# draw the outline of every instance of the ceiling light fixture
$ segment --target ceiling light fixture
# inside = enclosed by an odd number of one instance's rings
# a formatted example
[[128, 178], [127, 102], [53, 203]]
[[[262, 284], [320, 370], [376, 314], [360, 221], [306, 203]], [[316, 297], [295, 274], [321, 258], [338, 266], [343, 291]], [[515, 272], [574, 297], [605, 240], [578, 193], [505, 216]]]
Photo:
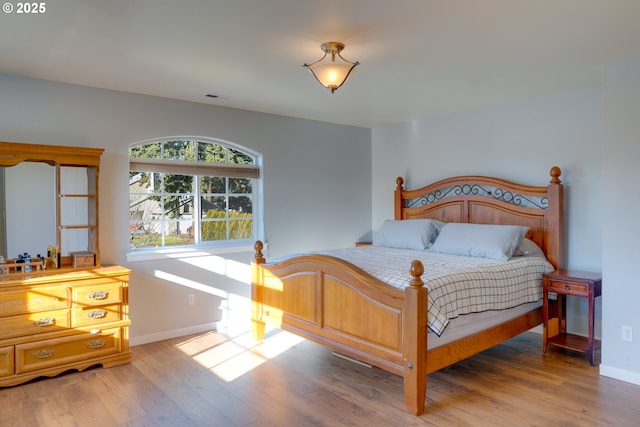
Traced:
[[333, 93], [344, 84], [352, 71], [359, 63], [358, 61], [354, 62], [349, 61], [342, 57], [340, 53], [345, 47], [344, 43], [334, 42], [326, 42], [321, 45], [321, 49], [324, 51], [324, 55], [318, 60], [310, 64], [303, 64], [304, 67], [308, 68], [320, 84], [328, 89]]

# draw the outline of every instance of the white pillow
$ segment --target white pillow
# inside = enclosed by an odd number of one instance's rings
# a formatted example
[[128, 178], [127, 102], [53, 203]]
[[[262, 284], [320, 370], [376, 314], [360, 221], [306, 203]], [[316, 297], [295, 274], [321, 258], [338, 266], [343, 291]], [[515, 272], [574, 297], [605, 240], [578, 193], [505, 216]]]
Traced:
[[521, 242], [514, 252], [512, 256], [532, 256], [545, 257], [543, 250], [534, 242], [531, 239], [523, 238]]
[[394, 248], [424, 250], [431, 246], [437, 235], [441, 224], [439, 221], [428, 219], [410, 219], [406, 220], [385, 220], [377, 237], [374, 241], [374, 245]]
[[529, 227], [522, 226], [500, 225], [457, 223], [447, 223], [443, 227], [434, 243], [429, 249], [435, 252], [458, 255], [506, 260], [510, 258], [522, 240]]

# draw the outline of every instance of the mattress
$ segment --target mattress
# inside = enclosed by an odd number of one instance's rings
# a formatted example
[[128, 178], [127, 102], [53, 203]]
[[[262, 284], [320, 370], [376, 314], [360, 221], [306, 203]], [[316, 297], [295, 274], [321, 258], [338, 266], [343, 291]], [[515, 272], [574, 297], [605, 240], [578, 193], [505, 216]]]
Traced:
[[440, 337], [433, 333], [428, 333], [428, 349], [430, 350], [457, 340], [492, 327], [506, 322], [528, 312], [536, 309], [542, 306], [542, 300], [534, 302], [520, 305], [513, 308], [501, 310], [467, 314], [451, 320], [443, 334]]

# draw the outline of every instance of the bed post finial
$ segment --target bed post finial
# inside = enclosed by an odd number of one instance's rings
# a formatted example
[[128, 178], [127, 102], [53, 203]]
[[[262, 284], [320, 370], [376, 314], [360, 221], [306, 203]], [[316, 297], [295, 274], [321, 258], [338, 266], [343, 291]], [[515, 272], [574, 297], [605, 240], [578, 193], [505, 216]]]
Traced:
[[424, 272], [424, 267], [420, 260], [413, 260], [409, 272], [413, 278], [409, 285], [416, 287], [423, 287], [424, 283], [421, 278], [421, 277]]
[[561, 181], [559, 178], [561, 175], [561, 169], [557, 166], [553, 166], [550, 171], [550, 175], [552, 178], [550, 182], [550, 183], [557, 184], [561, 183]]
[[259, 264], [265, 263], [266, 262], [264, 257], [262, 253], [263, 245], [263, 243], [259, 240], [257, 240], [254, 245], [255, 252], [254, 257], [254, 261]]
[[397, 177], [396, 182], [396, 188], [394, 192], [394, 219], [397, 220], [403, 219], [402, 216], [403, 199], [404, 183], [404, 179], [401, 177]]

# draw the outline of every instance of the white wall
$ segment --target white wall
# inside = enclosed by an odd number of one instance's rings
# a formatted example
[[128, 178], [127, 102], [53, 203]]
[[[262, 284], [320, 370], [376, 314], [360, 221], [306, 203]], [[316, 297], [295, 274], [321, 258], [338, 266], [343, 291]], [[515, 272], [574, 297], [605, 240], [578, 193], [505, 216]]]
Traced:
[[[125, 263], [129, 248], [128, 213], [128, 144], [165, 136], [191, 135], [212, 137], [234, 142], [262, 154], [264, 169], [264, 211], [266, 240], [270, 243], [269, 256], [290, 252], [352, 245], [358, 238], [369, 233], [371, 224], [371, 133], [369, 129], [344, 126], [200, 104], [57, 83], [0, 74], [0, 140], [58, 145], [105, 147], [100, 173], [100, 237], [102, 262], [122, 264], [132, 269], [130, 292], [131, 335], [133, 344], [206, 328], [222, 319], [248, 319], [249, 274], [247, 266], [253, 253], [226, 255], [217, 257], [204, 255], [184, 260], [170, 260]], [[187, 306], [187, 294], [196, 295], [196, 306]]]
[[[604, 210], [603, 237], [603, 342], [601, 374], [640, 384], [640, 281], [637, 268], [640, 257], [640, 249], [636, 241], [640, 235], [638, 216], [640, 209], [639, 187], [640, 183], [640, 169], [638, 165], [640, 158], [640, 57], [609, 65], [606, 69], [604, 83], [604, 193], [602, 199]], [[634, 334], [632, 342], [621, 341], [621, 325], [632, 326]]]
[[[373, 130], [372, 138], [373, 144], [373, 228], [379, 227], [384, 219], [393, 217], [392, 193], [397, 175], [404, 175], [406, 189], [416, 188], [439, 179], [459, 175], [484, 175], [501, 177], [523, 183], [544, 186], [550, 181], [549, 170], [555, 164], [563, 169], [561, 179], [565, 185], [566, 226], [565, 267], [590, 271], [601, 271], [602, 267], [602, 104], [601, 89], [594, 88], [514, 104], [429, 119], [418, 120], [409, 124]], [[569, 330], [586, 335], [586, 300], [573, 298], [569, 305]], [[601, 303], [598, 299], [596, 307], [596, 317], [600, 319]], [[600, 321], [596, 325], [596, 335], [600, 337]]]

